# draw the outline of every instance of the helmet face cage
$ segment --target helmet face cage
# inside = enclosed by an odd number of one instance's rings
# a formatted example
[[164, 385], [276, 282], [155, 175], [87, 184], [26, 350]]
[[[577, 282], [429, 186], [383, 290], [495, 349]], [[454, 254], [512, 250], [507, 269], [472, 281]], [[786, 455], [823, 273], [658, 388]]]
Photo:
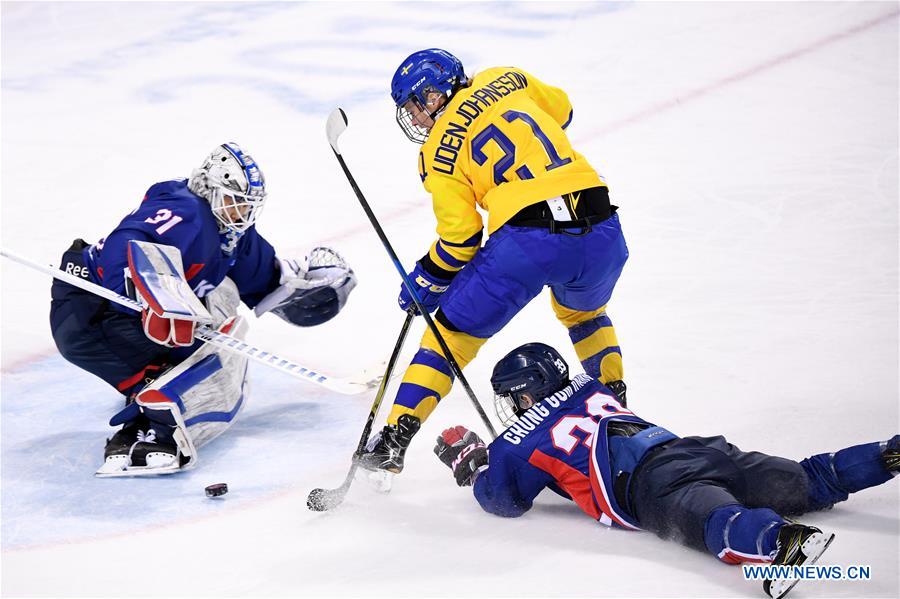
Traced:
[[440, 108], [432, 112], [426, 111], [428, 94], [435, 93], [441, 94], [445, 104], [466, 80], [462, 64], [454, 55], [439, 49], [430, 49], [417, 52], [408, 57], [396, 71], [391, 84], [391, 94], [397, 108], [396, 118], [399, 126], [410, 140], [420, 144], [426, 142], [431, 128], [418, 123], [406, 106], [411, 102], [415, 103], [415, 107], [432, 120], [440, 113]]
[[207, 199], [213, 214], [224, 230], [241, 234], [254, 225], [265, 204], [266, 196], [264, 175], [250, 155], [243, 153], [237, 144], [226, 143], [212, 152], [201, 167], [192, 176], [192, 191]]
[[[396, 120], [401, 129], [408, 138], [415, 143], [424, 144], [431, 130], [418, 124], [405, 106], [397, 106], [396, 111]], [[418, 103], [414, 97], [410, 97], [409, 102], [414, 102]], [[420, 110], [424, 110], [423, 106]]]
[[494, 398], [494, 406], [496, 414], [504, 427], [508, 427], [515, 423], [518, 419], [520, 414], [523, 410], [520, 409], [517, 400], [513, 398], [511, 394], [503, 394], [495, 393]]
[[[432, 127], [436, 116], [443, 110], [448, 97], [435, 88], [428, 86], [419, 94], [412, 94], [402, 103], [397, 106], [396, 113], [397, 123], [409, 139], [415, 143], [423, 144], [427, 141], [431, 128], [421, 124], [409, 109], [409, 104], [414, 104], [417, 111], [432, 121]], [[427, 111], [427, 98], [429, 93], [440, 93], [445, 101], [441, 107], [433, 112]]]
[[[492, 374], [491, 381], [494, 392], [494, 407], [499, 419], [507, 427], [516, 422], [521, 414], [536, 402], [556, 392], [569, 383], [568, 367], [561, 355], [553, 348], [541, 343], [529, 343], [512, 351], [497, 363]], [[529, 400], [524, 407], [521, 402], [525, 393]]]
[[265, 204], [265, 195], [252, 195], [234, 191], [224, 186], [210, 183], [210, 206], [214, 215], [221, 225], [227, 229], [240, 233], [244, 232], [254, 225]]

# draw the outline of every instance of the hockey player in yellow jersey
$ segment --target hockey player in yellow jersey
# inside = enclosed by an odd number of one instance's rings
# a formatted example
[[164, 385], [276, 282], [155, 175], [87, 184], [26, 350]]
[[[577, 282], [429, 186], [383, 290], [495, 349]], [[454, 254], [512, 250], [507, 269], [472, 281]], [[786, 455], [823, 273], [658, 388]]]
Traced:
[[[512, 67], [493, 67], [468, 78], [459, 59], [444, 50], [431, 49], [413, 53], [398, 68], [392, 80], [392, 97], [397, 107], [397, 122], [410, 140], [423, 145], [418, 157], [419, 177], [432, 196], [438, 237], [410, 274], [424, 308], [434, 312], [436, 325], [461, 368], [467, 366], [487, 339], [503, 327], [546, 286], [550, 286], [553, 312], [568, 331], [585, 371], [625, 398], [621, 353], [606, 307], [628, 255], [615, 207], [610, 204], [606, 182], [571, 145], [565, 130], [572, 121], [573, 109], [564, 90], [545, 84], [523, 70]], [[360, 464], [372, 470], [402, 471], [405, 452], [413, 436], [453, 385], [453, 374], [432, 331], [427, 330], [416, 354], [403, 377], [385, 427], [370, 439]], [[408, 291], [402, 286], [398, 302], [403, 310], [415, 308]], [[482, 248], [484, 224], [479, 208], [487, 214], [488, 239]]]

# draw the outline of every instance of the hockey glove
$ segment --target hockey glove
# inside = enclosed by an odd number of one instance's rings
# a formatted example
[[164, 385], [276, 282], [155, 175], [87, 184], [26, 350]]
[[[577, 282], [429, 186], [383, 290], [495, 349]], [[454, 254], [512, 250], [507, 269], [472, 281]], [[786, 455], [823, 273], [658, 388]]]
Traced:
[[462, 426], [456, 426], [443, 431], [436, 441], [434, 452], [443, 463], [450, 467], [459, 486], [469, 486], [473, 484], [478, 474], [488, 468], [488, 449], [478, 435]]
[[357, 281], [355, 274], [342, 257], [335, 251], [325, 247], [317, 247], [312, 250], [309, 255], [300, 260], [278, 258], [278, 265], [280, 272], [279, 286], [260, 301], [255, 308], [255, 314], [259, 316], [270, 311], [286, 321], [299, 326], [313, 326], [324, 323], [334, 317], [345, 305], [351, 291], [355, 288]]
[[[427, 272], [420, 260], [408, 276], [417, 293], [422, 306], [430, 313], [437, 309], [442, 295], [447, 289], [450, 283], [449, 279], [439, 277]], [[414, 302], [405, 284], [401, 283], [401, 288], [398, 298], [398, 303], [401, 309], [405, 311], [414, 310], [418, 313]]]

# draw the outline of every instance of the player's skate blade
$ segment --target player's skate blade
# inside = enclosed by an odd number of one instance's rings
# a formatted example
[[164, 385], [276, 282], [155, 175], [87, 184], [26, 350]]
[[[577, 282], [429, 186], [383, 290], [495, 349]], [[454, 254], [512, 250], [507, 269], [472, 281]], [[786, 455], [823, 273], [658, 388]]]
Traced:
[[[786, 547], [780, 550], [772, 565], [797, 566], [816, 563], [834, 539], [835, 534], [823, 532], [813, 527], [803, 527], [796, 525], [785, 525], [794, 529], [804, 528], [808, 530], [793, 533], [800, 535], [798, 548], [795, 540], [792, 548], [788, 545], [789, 541], [785, 543]], [[781, 599], [802, 579], [798, 578], [779, 578], [765, 581], [763, 587], [767, 594], [774, 599]], [[782, 535], [780, 534], [778, 543], [782, 543]], [[787, 548], [787, 556], [783, 554]]]
[[388, 471], [382, 470], [380, 471], [372, 471], [366, 472], [367, 476], [367, 481], [370, 487], [375, 491], [382, 494], [386, 494], [390, 492], [392, 488], [395, 473]]
[[130, 465], [129, 455], [117, 455], [109, 456], [101, 467], [94, 474], [98, 477], [131, 477], [170, 474], [190, 468], [190, 462], [183, 467], [179, 464], [179, 457], [166, 453], [149, 453], [147, 457], [147, 466], [136, 466]]
[[99, 477], [108, 476], [116, 476], [125, 470], [130, 464], [130, 459], [128, 455], [121, 454], [113, 455], [106, 458], [104, 463], [94, 474]]

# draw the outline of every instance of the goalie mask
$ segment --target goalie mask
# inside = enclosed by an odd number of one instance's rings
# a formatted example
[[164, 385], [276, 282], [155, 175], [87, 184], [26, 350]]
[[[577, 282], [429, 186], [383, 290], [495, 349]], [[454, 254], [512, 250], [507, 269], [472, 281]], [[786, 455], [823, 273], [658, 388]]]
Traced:
[[200, 168], [193, 170], [188, 185], [190, 191], [203, 198], [208, 202], [217, 221], [221, 232], [241, 234], [253, 226], [262, 210], [266, 199], [265, 180], [262, 172], [251, 156], [242, 152], [236, 143], [225, 143], [215, 149], [204, 161]]
[[528, 343], [515, 349], [503, 358], [495, 365], [491, 378], [491, 383], [495, 394], [494, 405], [498, 416], [504, 426], [511, 426], [523, 412], [542, 399], [551, 395], [569, 384], [569, 373], [567, 364], [560, 354], [551, 346], [541, 343]]

